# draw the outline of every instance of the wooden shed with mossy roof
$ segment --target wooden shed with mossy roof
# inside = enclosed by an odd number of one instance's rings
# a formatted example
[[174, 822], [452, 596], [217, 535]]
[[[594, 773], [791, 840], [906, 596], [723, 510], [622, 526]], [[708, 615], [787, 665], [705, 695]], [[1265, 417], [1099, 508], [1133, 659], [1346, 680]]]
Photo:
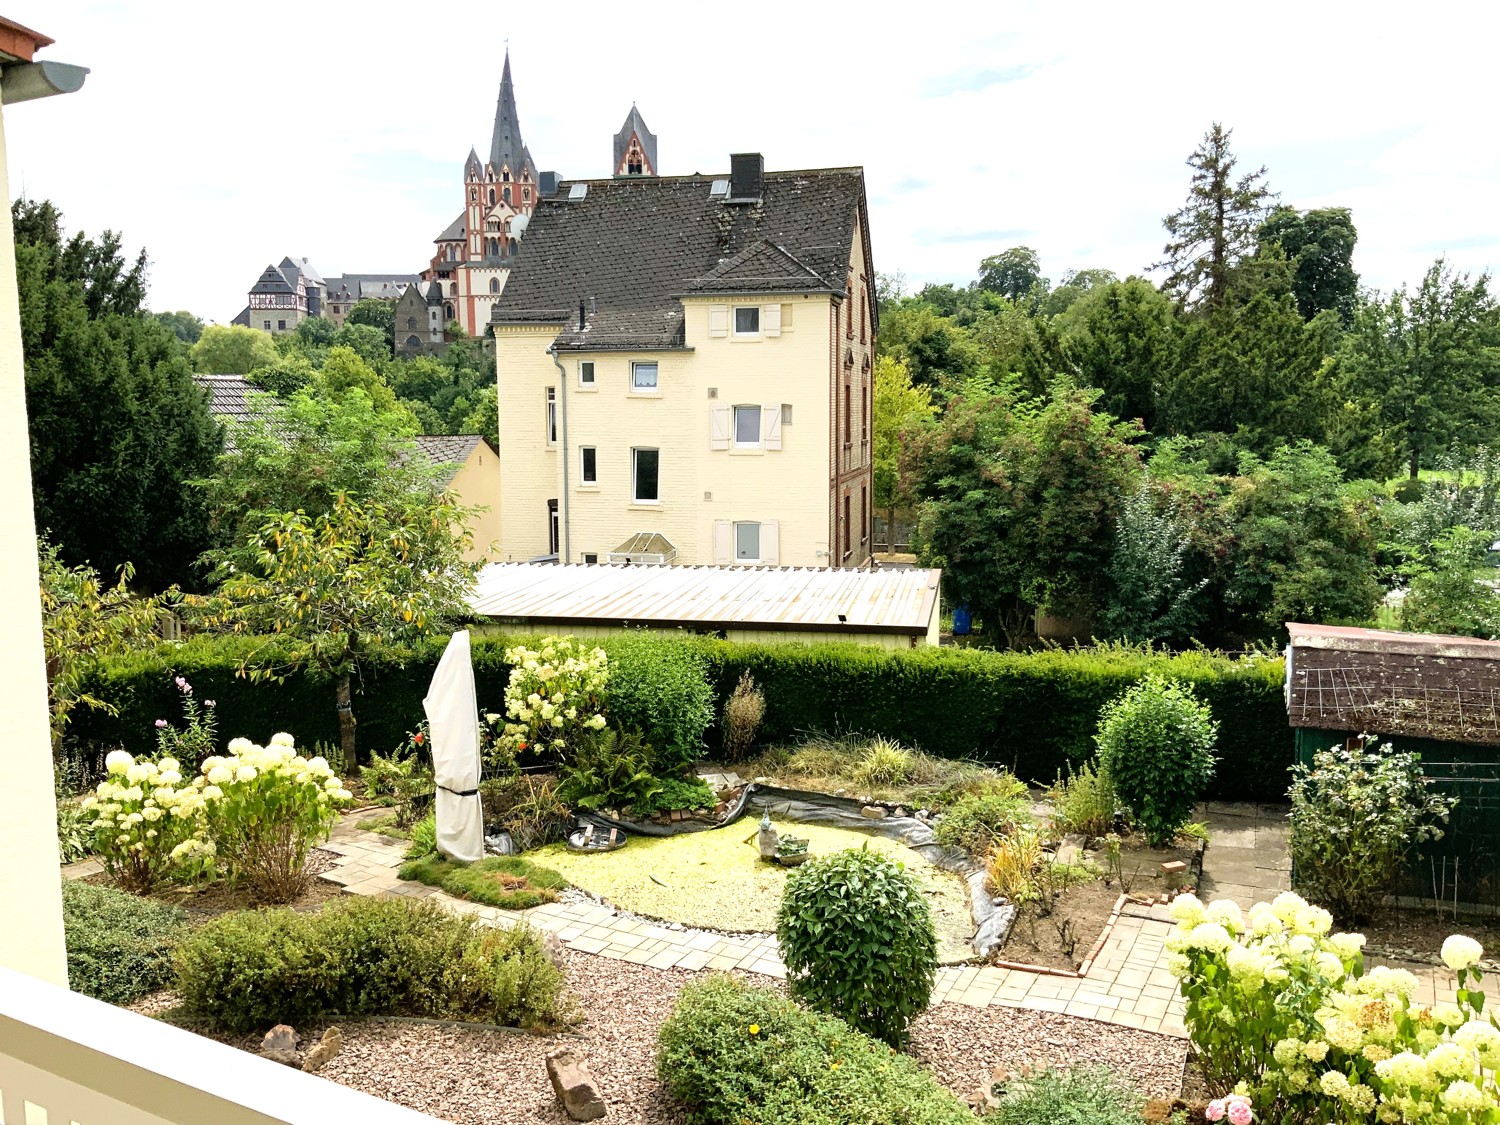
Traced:
[[1290, 623], [1286, 663], [1286, 696], [1289, 719], [1296, 736], [1296, 761], [1310, 765], [1315, 751], [1373, 734], [1381, 744], [1417, 753], [1434, 789], [1460, 799], [1441, 839], [1423, 846], [1397, 893], [1402, 899], [1437, 900], [1500, 912], [1500, 641], [1347, 627]]

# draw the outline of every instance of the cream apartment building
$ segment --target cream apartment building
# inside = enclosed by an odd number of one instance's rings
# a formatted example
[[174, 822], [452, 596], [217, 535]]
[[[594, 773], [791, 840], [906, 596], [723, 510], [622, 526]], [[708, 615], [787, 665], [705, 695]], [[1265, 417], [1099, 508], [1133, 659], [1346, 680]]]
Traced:
[[496, 343], [501, 449], [500, 559], [518, 561], [553, 555], [563, 562], [662, 562], [680, 564], [853, 567], [869, 560], [871, 528], [871, 390], [875, 316], [867, 208], [860, 168], [765, 173], [759, 154], [733, 156], [729, 176], [637, 177], [571, 182], [539, 204], [527, 232], [527, 247], [491, 317]]

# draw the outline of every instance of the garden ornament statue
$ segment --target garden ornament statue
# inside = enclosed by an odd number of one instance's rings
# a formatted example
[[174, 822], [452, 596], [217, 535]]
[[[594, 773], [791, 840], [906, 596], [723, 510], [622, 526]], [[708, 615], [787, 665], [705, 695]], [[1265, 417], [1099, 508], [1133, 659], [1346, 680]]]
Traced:
[[767, 810], [762, 817], [756, 839], [760, 855], [763, 860], [772, 862], [776, 861], [779, 840], [779, 834], [772, 824]]

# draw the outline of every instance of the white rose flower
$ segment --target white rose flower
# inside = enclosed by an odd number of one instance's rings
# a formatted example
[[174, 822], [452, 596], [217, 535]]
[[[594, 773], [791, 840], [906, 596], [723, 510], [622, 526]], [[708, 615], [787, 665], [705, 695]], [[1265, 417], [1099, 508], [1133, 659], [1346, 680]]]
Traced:
[[1465, 935], [1455, 934], [1445, 939], [1441, 948], [1441, 958], [1449, 968], [1455, 971], [1471, 967], [1482, 957], [1483, 948], [1479, 942]]

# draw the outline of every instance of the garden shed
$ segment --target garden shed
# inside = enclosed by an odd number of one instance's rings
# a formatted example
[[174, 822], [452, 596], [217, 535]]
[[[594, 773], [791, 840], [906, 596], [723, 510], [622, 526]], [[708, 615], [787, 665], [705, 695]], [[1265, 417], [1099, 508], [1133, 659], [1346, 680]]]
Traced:
[[1286, 695], [1290, 723], [1295, 730], [1297, 761], [1310, 764], [1314, 751], [1368, 732], [1396, 749], [1416, 752], [1435, 790], [1459, 798], [1443, 838], [1424, 847], [1397, 893], [1403, 898], [1455, 902], [1500, 911], [1500, 641], [1292, 623], [1286, 665]]
[[935, 569], [870, 569], [496, 563], [481, 570], [470, 604], [474, 613], [510, 633], [521, 631], [566, 633], [588, 638], [628, 628], [681, 629], [746, 642], [843, 640], [896, 650], [938, 644], [940, 571]]

